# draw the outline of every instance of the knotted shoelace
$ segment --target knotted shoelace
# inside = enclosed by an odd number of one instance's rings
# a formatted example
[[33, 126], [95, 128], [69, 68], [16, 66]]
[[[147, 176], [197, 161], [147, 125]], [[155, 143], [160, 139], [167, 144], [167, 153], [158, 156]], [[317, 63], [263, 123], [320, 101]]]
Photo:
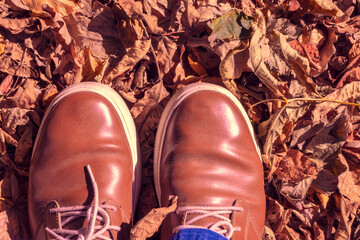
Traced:
[[[92, 187], [94, 192], [94, 205], [82, 206], [62, 207], [49, 209], [51, 214], [60, 214], [61, 218], [66, 218], [60, 222], [61, 228], [48, 229], [50, 228], [46, 227], [45, 229], [54, 239], [61, 240], [69, 239], [75, 237], [79, 240], [103, 239], [108, 240], [112, 239], [101, 235], [109, 230], [121, 231], [119, 226], [110, 226], [110, 218], [106, 210], [111, 210], [116, 211], [116, 208], [110, 205], [100, 204], [99, 203], [98, 187], [90, 167], [88, 164], [86, 168], [90, 176], [91, 180]], [[88, 223], [87, 227], [75, 230], [67, 229], [63, 229], [64, 226], [79, 218], [88, 218]], [[100, 226], [96, 226], [96, 221], [98, 221], [102, 224]]]
[[[229, 239], [232, 237], [235, 231], [239, 231], [242, 229], [239, 227], [235, 227], [231, 224], [231, 220], [227, 217], [222, 215], [230, 215], [233, 211], [239, 212], [243, 212], [243, 208], [230, 206], [231, 207], [224, 207], [202, 206], [186, 206], [182, 207], [178, 207], [176, 211], [177, 214], [185, 214], [184, 222], [183, 225], [178, 226], [172, 230], [176, 232], [182, 229], [195, 228], [202, 228], [211, 230], [216, 232], [224, 236]], [[204, 227], [195, 225], [193, 224], [198, 221], [208, 217], [213, 217], [219, 219], [219, 221], [213, 224], [208, 227]], [[192, 214], [196, 214], [198, 215], [186, 221], [187, 216]]]

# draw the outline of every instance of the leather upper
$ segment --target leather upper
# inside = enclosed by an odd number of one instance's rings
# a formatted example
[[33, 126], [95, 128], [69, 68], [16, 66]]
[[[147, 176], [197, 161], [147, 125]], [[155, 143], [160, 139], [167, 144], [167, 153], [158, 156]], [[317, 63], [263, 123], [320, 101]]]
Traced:
[[[121, 226], [125, 232], [131, 220], [132, 208], [132, 182], [133, 176], [131, 152], [121, 119], [116, 111], [109, 101], [98, 94], [90, 92], [76, 92], [61, 99], [55, 106], [51, 108], [41, 130], [38, 134], [38, 139], [34, 151], [30, 169], [30, 179], [28, 200], [30, 225], [33, 237], [44, 216], [43, 212], [49, 202], [55, 201], [62, 207], [87, 205], [92, 204], [94, 195], [85, 166], [89, 164], [98, 186], [99, 194], [99, 202], [110, 204], [116, 207], [116, 211], [109, 211], [111, 225]], [[86, 224], [85, 220], [80, 220], [71, 225], [78, 227]], [[45, 231], [41, 230], [38, 239], [46, 239]]]
[[[235, 213], [231, 216], [233, 225], [240, 226], [242, 230], [234, 235], [232, 239], [255, 239], [260, 234], [261, 239], [265, 218], [265, 199], [262, 164], [251, 135], [251, 131], [238, 107], [225, 95], [215, 91], [205, 90], [193, 93], [185, 98], [173, 113], [165, 131], [165, 136], [160, 163], [161, 206], [166, 206], [170, 195], [178, 196], [178, 206], [240, 206], [245, 209], [243, 213]], [[171, 229], [180, 224], [183, 217], [173, 213], [168, 216], [163, 225], [162, 239], [167, 239], [171, 233]], [[217, 219], [208, 218], [196, 223], [206, 227]]]

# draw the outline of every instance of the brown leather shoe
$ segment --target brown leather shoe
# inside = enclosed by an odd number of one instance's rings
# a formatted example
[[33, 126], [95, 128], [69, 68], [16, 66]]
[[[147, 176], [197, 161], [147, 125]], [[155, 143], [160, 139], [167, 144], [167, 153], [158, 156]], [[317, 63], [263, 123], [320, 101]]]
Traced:
[[138, 161], [138, 147], [135, 127], [130, 113], [125, 103], [117, 93], [107, 86], [91, 82], [86, 82], [69, 87], [58, 95], [51, 104], [42, 121], [34, 147], [30, 171], [30, 179], [28, 199], [28, 207], [31, 230], [33, 239], [52, 239], [59, 236], [68, 239], [77, 238], [83, 236], [87, 239], [94, 239], [100, 236], [105, 236], [116, 239], [129, 233], [133, 213], [135, 208], [140, 185], [140, 161]]
[[230, 239], [261, 239], [265, 218], [265, 199], [262, 163], [250, 121], [240, 103], [228, 90], [215, 85], [202, 83], [187, 86], [174, 95], [166, 107], [160, 121], [156, 138], [154, 157], [154, 169], [155, 185], [158, 199], [161, 206], [166, 206], [170, 195], [178, 196], [178, 207], [176, 213], [170, 214], [164, 221], [162, 229], [162, 239], [168, 239], [172, 233], [181, 229], [199, 227], [212, 229]]

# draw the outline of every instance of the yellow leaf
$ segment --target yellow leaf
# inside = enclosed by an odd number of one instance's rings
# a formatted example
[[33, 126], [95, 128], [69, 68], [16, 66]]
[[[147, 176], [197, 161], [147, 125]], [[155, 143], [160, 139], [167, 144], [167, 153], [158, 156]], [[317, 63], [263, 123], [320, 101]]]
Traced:
[[55, 85], [50, 84], [45, 90], [43, 95], [42, 100], [45, 106], [49, 106], [49, 105], [54, 98], [58, 92], [58, 91]]
[[5, 44], [6, 44], [3, 36], [0, 34], [0, 56], [3, 52], [4, 53], [5, 48]]
[[30, 10], [34, 13], [40, 14], [44, 12], [43, 7], [43, 6], [47, 5], [62, 16], [66, 16], [72, 13], [76, 5], [77, 4], [73, 1], [69, 0], [22, 0], [22, 3], [27, 6], [28, 6]]
[[329, 201], [329, 197], [331, 197], [323, 193], [316, 193], [316, 194], [320, 201], [323, 208], [326, 209], [328, 201]]
[[78, 55], [77, 57], [78, 61], [78, 62], [82, 63], [82, 81], [87, 81], [91, 80], [91, 81], [95, 80], [99, 82], [100, 82], [103, 77], [104, 72], [107, 61], [106, 59], [102, 59], [97, 57], [92, 54], [90, 49], [91, 48], [87, 47], [83, 49], [82, 49]]
[[194, 62], [189, 54], [188, 58], [189, 64], [192, 69], [196, 73], [200, 76], [205, 75], [207, 75], [207, 73], [204, 67], [198, 62]]

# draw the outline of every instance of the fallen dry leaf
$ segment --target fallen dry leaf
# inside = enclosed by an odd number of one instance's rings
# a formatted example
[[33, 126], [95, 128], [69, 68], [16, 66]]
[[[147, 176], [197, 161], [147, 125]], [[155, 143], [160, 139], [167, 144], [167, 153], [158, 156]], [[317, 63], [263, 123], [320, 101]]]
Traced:
[[190, 67], [194, 70], [194, 72], [200, 76], [205, 75], [207, 74], [206, 70], [204, 68], [201, 64], [197, 62], [192, 60], [191, 55], [189, 55], [188, 58], [189, 63]]
[[106, 68], [107, 59], [102, 59], [94, 56], [91, 52], [90, 48], [86, 47], [86, 48], [80, 51], [77, 56], [78, 62], [82, 64], [81, 71], [82, 77], [82, 81], [94, 81], [101, 82], [102, 79], [104, 74], [105, 66]]
[[[173, 77], [172, 71], [180, 62], [180, 52], [178, 49], [177, 44], [168, 37], [165, 36], [160, 39], [159, 40], [157, 46], [157, 59], [159, 66], [160, 72], [160, 76], [166, 78], [165, 74], [166, 75], [170, 74], [171, 77]], [[177, 76], [175, 79], [170, 79], [174, 82], [177, 82]]]
[[254, 32], [252, 37], [250, 41], [249, 52], [250, 59], [248, 64], [263, 83], [273, 92], [279, 97], [283, 97], [283, 94], [279, 91], [279, 87], [278, 80], [274, 77], [271, 74], [264, 63], [262, 55], [261, 45], [264, 40], [265, 35], [266, 31], [265, 19], [262, 12], [257, 9], [256, 12], [256, 16], [252, 24], [252, 28]]
[[353, 44], [353, 45], [349, 51], [349, 61], [350, 61], [356, 58], [360, 55], [360, 43], [357, 43]]
[[131, 229], [130, 238], [132, 240], [144, 240], [147, 238], [152, 236], [159, 228], [162, 222], [168, 214], [173, 212], [176, 210], [177, 206], [177, 197], [172, 196], [172, 197], [169, 201], [169, 206], [167, 207], [159, 208], [151, 210], [147, 215], [143, 218]]
[[109, 83], [115, 78], [121, 76], [134, 67], [148, 52], [150, 48], [151, 41], [149, 40], [136, 40], [134, 46], [130, 48], [117, 65], [106, 75], [102, 81], [104, 83]]
[[[325, 95], [325, 99], [334, 100], [341, 102], [351, 102], [360, 97], [360, 82], [356, 81], [355, 81], [348, 84], [341, 88], [336, 90], [330, 94], [326, 96]], [[322, 120], [321, 119], [326, 117], [325, 115], [330, 111], [334, 109], [340, 105], [339, 103], [328, 102], [324, 101], [324, 102], [317, 104], [312, 112], [312, 119], [314, 122], [318, 122]]]
[[330, 198], [329, 199], [329, 195], [322, 193], [317, 193], [317, 196], [319, 199], [323, 208], [326, 209], [327, 205], [328, 202]]
[[22, 109], [17, 107], [14, 107], [10, 108], [1, 108], [0, 115], [1, 113], [1, 125], [4, 131], [11, 135], [15, 134], [18, 126], [22, 126], [26, 125], [29, 121], [30, 120], [28, 114], [31, 111], [27, 109]]
[[23, 4], [27, 6], [29, 10], [36, 14], [39, 14], [44, 13], [44, 9], [45, 7], [49, 7], [55, 10], [63, 16], [69, 15], [72, 12], [76, 5], [74, 1], [70, 0], [62, 0], [58, 1], [48, 0], [35, 1], [29, 0], [21, 0]]
[[17, 144], [17, 148], [16, 146], [14, 161], [17, 163], [22, 163], [24, 159], [24, 158], [29, 152], [33, 145], [33, 138], [32, 140], [33, 134], [33, 127], [31, 126], [27, 126], [21, 137]]
[[[315, 177], [317, 174], [317, 170], [315, 165], [304, 155], [299, 151], [291, 149], [287, 153], [285, 157], [280, 161], [278, 168], [274, 174], [280, 179], [287, 182], [293, 182], [298, 183], [303, 180], [309, 177]], [[292, 192], [293, 196], [299, 198], [304, 198], [306, 192], [309, 187], [309, 183], [311, 183], [312, 179], [309, 179], [302, 183], [302, 186], [298, 186], [298, 189], [293, 189]], [[282, 191], [286, 191], [288, 195], [289, 194], [288, 190], [286, 188]], [[295, 192], [298, 191], [298, 193]]]
[[152, 88], [147, 91], [146, 92], [144, 97], [135, 104], [134, 105], [130, 110], [131, 113], [135, 120], [136, 125], [140, 128], [141, 127], [149, 112], [155, 107], [165, 98], [169, 95], [168, 91], [164, 88], [163, 82], [160, 81], [159, 83], [155, 84]]
[[220, 74], [223, 80], [224, 85], [236, 96], [240, 99], [240, 92], [237, 85], [236, 84], [233, 80], [234, 80], [235, 76], [232, 75], [232, 65], [233, 61], [231, 61], [233, 56], [238, 53], [242, 52], [248, 48], [248, 42], [246, 42], [242, 41], [237, 47], [229, 51], [221, 62], [219, 68]]
[[[324, 21], [325, 24], [331, 28], [334, 28], [336, 32], [341, 33], [346, 33], [352, 43], [356, 43], [359, 38], [360, 18], [360, 16], [356, 16], [352, 18], [348, 17], [350, 16], [346, 14], [344, 18], [336, 19], [334, 21]], [[352, 8], [348, 10], [353, 10], [353, 8]]]
[[[295, 183], [293, 182], [284, 181], [281, 185], [280, 193], [286, 198], [290, 201], [299, 200], [304, 200], [313, 180], [313, 177], [307, 177]], [[281, 168], [281, 163], [280, 166]]]
[[38, 95], [40, 94], [40, 90], [36, 88], [37, 84], [38, 83], [34, 80], [30, 79], [26, 79], [23, 84], [23, 86], [18, 87], [17, 91], [13, 95], [9, 95], [8, 100], [12, 102], [15, 107], [19, 107], [25, 109], [30, 109], [35, 107], [35, 103]]
[[279, 32], [275, 31], [275, 34], [279, 37], [281, 49], [286, 61], [294, 72], [296, 76], [306, 88], [309, 93], [316, 93], [316, 88], [315, 90], [316, 85], [308, 75], [310, 74], [310, 64], [308, 59], [304, 57], [300, 56], [300, 54], [288, 44], [286, 36], [282, 34]]
[[0, 94], [4, 94], [8, 93], [11, 89], [11, 85], [13, 84], [13, 76], [9, 74], [5, 79], [3, 79], [2, 83], [0, 85]]
[[211, 22], [207, 25], [211, 28], [212, 32], [208, 39], [211, 45], [215, 45], [215, 42], [219, 40], [228, 41], [234, 39], [241, 39], [250, 37], [251, 29], [251, 19], [244, 14], [238, 9], [234, 9]]
[[263, 146], [263, 151], [265, 155], [271, 154], [271, 152], [273, 148], [273, 144], [275, 141], [280, 135], [281, 134], [286, 123], [290, 122], [294, 123], [308, 111], [309, 105], [306, 101], [294, 101], [282, 107], [278, 112], [272, 121], [268, 131], [268, 133], [266, 137], [266, 140]]
[[[153, 153], [156, 131], [160, 116], [170, 96], [185, 85], [198, 82], [209, 82], [227, 87], [249, 108], [264, 160], [265, 187], [267, 196], [265, 239], [304, 239], [308, 240], [341, 239], [358, 239], [360, 235], [359, 200], [354, 193], [360, 180], [359, 162], [360, 120], [359, 101], [360, 31], [359, 4], [355, 1], [310, 0], [266, 1], [247, 0], [241, 1], [196, 0], [88, 1], [60, 1], [0, 0], [0, 181], [10, 182], [10, 194], [4, 195], [15, 206], [8, 205], [0, 217], [0, 239], [29, 239], [26, 201], [31, 150], [42, 116], [56, 94], [68, 86], [83, 81], [96, 81], [106, 83], [116, 90], [125, 100], [135, 120], [142, 156], [142, 188], [136, 213], [138, 221], [158, 205], [153, 184]], [[157, 229], [151, 228], [147, 235], [151, 235]], [[159, 231], [151, 238], [158, 239]]]
[[2, 129], [0, 127], [0, 152], [3, 156], [7, 151], [6, 150], [6, 145], [8, 144], [12, 145], [17, 146], [18, 142], [17, 140], [12, 137], [12, 136], [7, 133]]
[[47, 87], [46, 87], [43, 93], [42, 101], [43, 105], [47, 107], [48, 106], [49, 106], [51, 102], [54, 98], [58, 92], [57, 88], [53, 85], [51, 84]]
[[323, 72], [328, 68], [328, 64], [332, 56], [335, 54], [336, 50], [334, 44], [336, 42], [337, 38], [334, 31], [331, 29], [328, 30], [328, 35], [327, 39], [321, 49], [319, 53], [320, 57], [319, 66], [320, 67], [318, 71], [314, 71], [312, 72], [312, 76], [317, 76]]
[[300, 4], [302, 8], [302, 12], [301, 10], [297, 17], [299, 17], [309, 12], [314, 15], [333, 16], [341, 16], [344, 14], [343, 13], [332, 0], [311, 0], [309, 1], [301, 1]]
[[32, 65], [33, 65], [33, 61], [31, 57], [28, 52], [24, 50], [20, 43], [14, 42], [9, 42], [5, 45], [4, 52], [4, 53], [0, 55], [0, 71], [1, 71], [14, 76], [27, 77], [34, 75]]
[[0, 55], [4, 53], [5, 48], [6, 44], [4, 37], [0, 34]]
[[320, 29], [315, 28], [308, 33], [306, 35], [308, 35], [306, 38], [305, 34], [304, 33], [299, 36], [298, 41], [305, 44], [310, 42], [311, 43], [316, 45], [316, 47], [321, 47], [326, 39], [324, 32]]

